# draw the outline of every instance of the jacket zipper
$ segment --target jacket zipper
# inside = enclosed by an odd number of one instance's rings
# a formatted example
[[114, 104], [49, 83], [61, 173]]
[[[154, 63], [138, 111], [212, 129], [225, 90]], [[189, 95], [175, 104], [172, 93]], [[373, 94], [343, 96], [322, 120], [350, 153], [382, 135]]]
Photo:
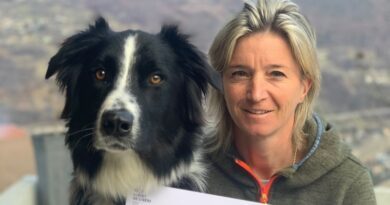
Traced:
[[274, 181], [277, 177], [277, 175], [272, 176], [269, 181], [265, 184], [256, 176], [254, 172], [244, 161], [237, 159], [235, 159], [235, 163], [238, 165], [250, 174], [255, 180], [257, 184], [260, 188], [260, 200], [259, 198], [260, 203], [264, 203], [267, 204], [269, 200], [269, 192]]

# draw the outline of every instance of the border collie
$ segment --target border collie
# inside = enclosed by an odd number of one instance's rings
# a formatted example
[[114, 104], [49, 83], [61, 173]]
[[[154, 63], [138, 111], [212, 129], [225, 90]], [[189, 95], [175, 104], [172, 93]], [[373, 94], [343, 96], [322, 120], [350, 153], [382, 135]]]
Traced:
[[50, 60], [45, 78], [47, 79], [56, 74], [56, 79], [61, 91], [65, 93], [65, 103], [61, 118], [67, 122], [66, 144], [70, 151], [73, 164], [73, 177], [70, 188], [70, 205], [113, 204], [124, 204], [126, 196], [138, 189], [147, 191], [159, 186], [172, 186], [180, 188], [202, 191], [204, 187], [205, 168], [201, 146], [203, 118], [202, 109], [202, 100], [210, 83], [215, 88], [222, 89], [219, 74], [211, 68], [203, 54], [188, 41], [188, 36], [179, 32], [177, 26], [164, 25], [159, 33], [151, 34], [138, 30], [112, 31], [104, 18], [100, 17], [89, 28], [66, 39], [59, 50]]

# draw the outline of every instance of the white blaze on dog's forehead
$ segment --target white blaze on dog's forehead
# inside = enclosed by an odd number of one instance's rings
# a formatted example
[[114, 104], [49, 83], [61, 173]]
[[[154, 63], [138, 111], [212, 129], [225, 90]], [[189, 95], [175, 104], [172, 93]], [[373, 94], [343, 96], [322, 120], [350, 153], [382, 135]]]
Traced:
[[122, 59], [120, 72], [117, 81], [117, 89], [122, 89], [124, 90], [127, 86], [128, 88], [129, 79], [131, 75], [133, 66], [135, 61], [136, 41], [136, 35], [129, 35], [125, 41], [123, 55]]
[[134, 64], [135, 60], [136, 42], [136, 35], [130, 35], [124, 40], [123, 54], [120, 59], [121, 62], [118, 71], [117, 77], [114, 83], [113, 89], [109, 94], [103, 106], [104, 108], [109, 109], [118, 109], [123, 108], [127, 105], [124, 104], [134, 103], [135, 102], [134, 98], [128, 89], [132, 72], [132, 68]]
[[133, 122], [131, 134], [135, 139], [139, 129], [139, 123], [140, 109], [135, 96], [130, 89], [131, 80], [131, 76], [133, 72], [133, 68], [136, 60], [135, 56], [136, 52], [137, 35], [130, 34], [124, 41], [122, 56], [120, 56], [120, 64], [118, 70], [117, 77], [113, 83], [113, 87], [111, 91], [107, 95], [106, 99], [102, 105], [99, 112], [99, 116], [97, 122], [97, 128], [96, 130], [97, 138], [95, 142], [98, 147], [103, 148], [106, 146], [105, 143], [101, 143], [102, 141], [102, 136], [100, 130], [101, 118], [104, 112], [111, 110], [125, 110], [133, 115]]
[[130, 90], [131, 78], [134, 63], [136, 59], [135, 57], [136, 47], [136, 35], [129, 35], [125, 41], [124, 46], [124, 50], [122, 58], [121, 67], [120, 67], [117, 79], [115, 83], [114, 90], [116, 91], [113, 104], [111, 109], [124, 109], [125, 107], [135, 103], [135, 97], [132, 95]]
[[135, 60], [136, 42], [136, 35], [130, 35], [124, 40], [123, 54], [120, 59], [121, 59], [120, 67], [118, 68], [118, 72], [116, 80], [115, 80], [113, 88], [107, 97], [102, 107], [102, 111], [109, 110], [122, 109], [126, 109], [126, 107], [130, 106], [136, 102], [135, 97], [131, 93], [129, 89], [130, 80], [132, 72], [132, 68], [134, 64]]

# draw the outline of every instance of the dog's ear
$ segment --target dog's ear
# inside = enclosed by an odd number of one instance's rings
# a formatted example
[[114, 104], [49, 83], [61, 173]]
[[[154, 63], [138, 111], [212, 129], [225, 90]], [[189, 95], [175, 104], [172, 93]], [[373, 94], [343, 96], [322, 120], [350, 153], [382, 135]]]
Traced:
[[99, 36], [106, 33], [110, 30], [109, 25], [103, 17], [98, 17], [96, 20], [94, 25], [90, 25], [88, 29], [72, 36], [68, 38], [62, 43], [61, 47], [57, 53], [50, 59], [47, 71], [45, 77], [46, 80], [56, 73], [62, 70], [67, 69], [71, 69], [70, 67], [81, 62], [80, 60], [82, 55], [83, 54], [95, 44], [99, 41]]
[[163, 40], [165, 40], [172, 48], [178, 57], [179, 64], [181, 65], [185, 74], [195, 81], [197, 85], [201, 90], [205, 95], [207, 91], [207, 82], [211, 85], [216, 89], [222, 92], [222, 84], [221, 75], [214, 69], [209, 64], [205, 55], [188, 41], [189, 36], [185, 34], [180, 33], [177, 25], [163, 25], [159, 34]]
[[63, 119], [68, 119], [71, 114], [71, 108], [76, 108], [77, 106], [76, 98], [77, 92], [76, 85], [77, 87], [77, 81], [80, 75], [84, 63], [94, 56], [94, 54], [90, 52], [97, 46], [101, 40], [110, 30], [109, 26], [105, 19], [99, 16], [96, 20], [94, 25], [90, 25], [89, 28], [70, 37], [65, 40], [56, 54], [50, 59], [45, 77], [46, 80], [57, 73], [56, 80], [61, 92], [66, 91], [66, 99], [64, 108], [61, 117]]
[[170, 46], [177, 57], [176, 60], [181, 70], [188, 80], [185, 84], [185, 88], [181, 89], [183, 93], [179, 94], [183, 96], [179, 109], [183, 109], [178, 113], [180, 113], [187, 130], [191, 130], [199, 128], [204, 122], [203, 115], [201, 114], [202, 110], [202, 92], [205, 96], [207, 94], [208, 84], [222, 92], [222, 83], [220, 74], [210, 66], [204, 54], [192, 45], [188, 40], [189, 36], [181, 33], [178, 31], [178, 27], [173, 25], [164, 25], [158, 35]]

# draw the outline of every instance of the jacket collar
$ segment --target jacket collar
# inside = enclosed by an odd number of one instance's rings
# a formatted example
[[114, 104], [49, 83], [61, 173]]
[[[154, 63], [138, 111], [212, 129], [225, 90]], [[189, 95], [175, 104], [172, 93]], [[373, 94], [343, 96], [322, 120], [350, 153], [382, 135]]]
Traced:
[[307, 122], [305, 126], [305, 132], [308, 133], [308, 143], [310, 148], [305, 157], [298, 163], [292, 166], [290, 170], [283, 170], [280, 174], [286, 178], [286, 185], [293, 188], [307, 185], [319, 178], [339, 165], [347, 158], [351, 151], [349, 147], [345, 144], [344, 144], [339, 136], [335, 131], [332, 125], [326, 122], [317, 115], [314, 115], [312, 119]]

